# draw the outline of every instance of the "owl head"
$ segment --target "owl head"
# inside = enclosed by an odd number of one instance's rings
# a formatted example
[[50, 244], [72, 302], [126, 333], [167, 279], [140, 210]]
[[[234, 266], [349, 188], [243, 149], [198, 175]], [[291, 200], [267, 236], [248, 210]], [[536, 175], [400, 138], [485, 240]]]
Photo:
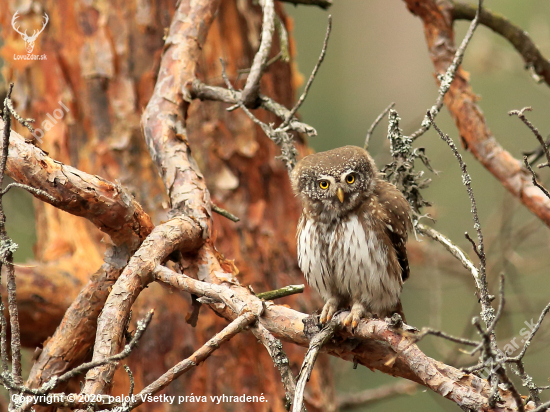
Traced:
[[356, 208], [373, 193], [378, 173], [375, 163], [366, 150], [355, 146], [345, 146], [339, 148], [306, 156], [297, 164], [292, 173], [291, 178], [293, 189], [296, 195], [299, 196], [305, 209], [310, 213], [319, 217], [324, 220], [331, 220], [343, 216]]

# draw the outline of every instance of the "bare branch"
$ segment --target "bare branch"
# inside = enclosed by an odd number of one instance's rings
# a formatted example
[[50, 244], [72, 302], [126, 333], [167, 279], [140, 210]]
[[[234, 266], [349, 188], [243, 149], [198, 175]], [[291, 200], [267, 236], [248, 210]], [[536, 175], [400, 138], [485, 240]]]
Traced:
[[[281, 379], [285, 390], [286, 403], [285, 407], [288, 411], [294, 400], [296, 385], [295, 379], [291, 369], [289, 360], [284, 351], [280, 340], [275, 338], [263, 325], [259, 324], [251, 330], [254, 334], [266, 348], [269, 354], [273, 360], [274, 364], [278, 369], [281, 375]], [[304, 405], [301, 410], [303, 412], [307, 412]]]
[[520, 110], [515, 110], [509, 111], [509, 115], [517, 115], [523, 122], [533, 133], [539, 142], [540, 145], [543, 150], [547, 160], [547, 164], [539, 165], [539, 168], [546, 166], [550, 166], [550, 153], [546, 144], [543, 138], [538, 130], [526, 117], [524, 113], [526, 111], [532, 111], [532, 107], [525, 107]]
[[144, 399], [149, 395], [153, 395], [159, 392], [184, 373], [197, 366], [204, 361], [216, 350], [224, 343], [228, 341], [240, 332], [247, 326], [255, 322], [257, 318], [256, 314], [250, 312], [246, 312], [238, 317], [222, 330], [186, 359], [180, 362], [170, 369], [160, 377], [137, 394], [130, 405], [130, 410], [142, 404]]
[[464, 38], [460, 46], [455, 53], [454, 57], [446, 72], [443, 76], [439, 77], [440, 85], [436, 102], [429, 111], [431, 119], [427, 116], [424, 119], [419, 130], [418, 130], [409, 136], [414, 140], [424, 134], [429, 129], [430, 124], [442, 108], [444, 102], [444, 98], [452, 83], [455, 77], [459, 67], [462, 62], [465, 51], [479, 23], [480, 17], [480, 12], [482, 9], [483, 0], [478, 0], [478, 8], [475, 17], [472, 21]]
[[469, 339], [455, 337], [444, 332], [432, 329], [433, 328], [424, 327], [419, 333], [415, 335], [417, 341], [420, 341], [423, 337], [427, 335], [431, 335], [443, 338], [452, 342], [472, 346], [477, 346], [479, 342], [473, 341]]
[[234, 222], [239, 222], [240, 218], [232, 214], [226, 210], [212, 203], [212, 211], [221, 215]]
[[374, 131], [374, 130], [383, 118], [389, 111], [391, 109], [395, 106], [395, 102], [391, 102], [384, 110], [374, 121], [371, 125], [367, 132], [364, 145], [364, 149], [367, 150], [371, 136]]
[[321, 53], [317, 62], [304, 88], [304, 90], [297, 102], [291, 110], [287, 117], [283, 123], [279, 128], [283, 129], [287, 127], [297, 111], [304, 102], [306, 97], [318, 71], [323, 61], [325, 56], [332, 27], [332, 16], [329, 14], [327, 28], [323, 45]]
[[393, 398], [397, 395], [413, 395], [418, 387], [418, 383], [407, 381], [402, 381], [398, 383], [385, 385], [374, 389], [369, 389], [353, 394], [340, 394], [337, 399], [337, 409], [349, 409], [359, 407], [363, 407], [388, 398]]
[[[489, 28], [510, 42], [522, 57], [525, 63], [525, 67], [532, 70], [533, 78], [538, 82], [543, 81], [550, 85], [550, 60], [543, 56], [526, 31], [520, 27], [515, 25], [505, 18], [486, 9], [482, 9], [479, 23]], [[452, 16], [454, 20], [464, 19], [471, 20], [477, 15], [478, 8], [472, 5], [460, 2], [453, 1]]]
[[448, 238], [429, 226], [418, 223], [416, 227], [417, 231], [428, 236], [434, 240], [442, 244], [453, 256], [459, 260], [462, 264], [473, 276], [478, 290], [482, 285], [479, 272], [477, 268], [465, 252]]
[[259, 104], [260, 81], [267, 63], [272, 44], [272, 39], [275, 27], [275, 17], [274, 0], [263, 0], [259, 2], [262, 6], [263, 14], [261, 41], [259, 49], [254, 58], [246, 84], [241, 95], [243, 104], [247, 107], [256, 108]]
[[[438, 134], [448, 145], [457, 159], [462, 171], [462, 182], [466, 186], [471, 205], [471, 210], [474, 222], [474, 227], [477, 233], [478, 241], [478, 245], [476, 249], [480, 256], [479, 283], [476, 283], [480, 297], [480, 301], [482, 308], [481, 315], [486, 325], [490, 325], [494, 319], [494, 310], [491, 305], [485, 271], [486, 263], [483, 234], [481, 228], [476, 202], [471, 185], [471, 178], [467, 170], [467, 167], [455, 144], [451, 138], [439, 129], [433, 120], [432, 114], [428, 111], [427, 115]], [[492, 345], [495, 346], [495, 341], [494, 334], [492, 334]]]
[[536, 175], [528, 161], [527, 156], [524, 156], [523, 159], [524, 159], [524, 163], [526, 167], [529, 171], [531, 173], [532, 177], [533, 184], [537, 187], [544, 193], [546, 197], [550, 199], [550, 192], [543, 186], [539, 183], [536, 177]]
[[302, 283], [301, 285], [290, 285], [279, 289], [266, 292], [262, 292], [255, 295], [259, 298], [266, 300], [272, 300], [292, 295], [294, 294], [303, 293], [305, 287]]
[[530, 335], [528, 336], [520, 353], [516, 356], [508, 359], [510, 362], [514, 362], [522, 360], [527, 350], [530, 345], [532, 340], [539, 329], [541, 325], [543, 320], [550, 310], [550, 302], [542, 311], [537, 322], [531, 331]]
[[338, 320], [333, 318], [320, 332], [315, 335], [311, 341], [300, 371], [295, 393], [294, 400], [292, 407], [292, 412], [300, 412], [302, 409], [304, 392], [306, 383], [309, 379], [319, 352], [323, 346], [332, 338], [334, 334], [341, 326], [341, 322]]
[[[236, 104], [240, 100], [242, 95], [240, 91], [234, 90], [233, 92], [226, 88], [206, 85], [195, 78], [189, 87], [189, 91], [191, 98], [197, 98], [203, 100], [211, 100], [224, 102], [232, 104]], [[284, 120], [289, 117], [290, 111], [286, 107], [261, 94], [259, 95], [261, 102], [260, 107], [268, 111], [273, 113], [281, 119]], [[299, 121], [294, 117], [289, 124], [291, 129], [301, 133], [305, 133], [311, 136], [316, 136], [317, 134], [316, 130], [311, 126]]]

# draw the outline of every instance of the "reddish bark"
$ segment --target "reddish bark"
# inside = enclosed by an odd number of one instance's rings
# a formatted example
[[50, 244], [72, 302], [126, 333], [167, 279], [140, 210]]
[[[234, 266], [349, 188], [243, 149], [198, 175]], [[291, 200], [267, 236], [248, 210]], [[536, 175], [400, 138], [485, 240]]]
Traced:
[[[70, 110], [69, 114], [45, 134], [42, 146], [55, 159], [112, 181], [117, 179], [132, 192], [155, 222], [165, 219], [167, 204], [164, 188], [145, 148], [139, 122], [140, 114], [152, 95], [162, 53], [164, 28], [169, 26], [174, 12], [174, 3], [158, 0], [146, 4], [112, 3], [107, 9], [67, 1], [42, 3], [50, 16], [50, 22], [36, 43], [35, 53], [47, 53], [47, 61], [14, 61], [12, 55], [22, 47], [20, 38], [10, 30], [2, 31], [5, 78], [16, 82], [15, 99], [21, 115], [38, 118], [38, 128], [61, 100]], [[273, 158], [279, 151], [242, 112], [226, 113], [224, 104], [193, 101], [187, 112], [186, 135], [174, 135], [176, 139], [188, 140], [197, 164], [216, 202], [241, 217], [241, 223], [234, 224], [219, 216], [214, 216], [213, 235], [220, 250], [240, 266], [239, 281], [261, 291], [304, 281], [296, 265], [294, 232], [298, 211], [283, 164]], [[156, 308], [155, 317], [141, 345], [128, 360], [139, 390], [199, 347], [227, 323], [203, 308], [195, 330], [185, 323], [185, 315], [191, 310], [189, 297], [152, 284], [133, 304], [133, 320], [152, 307]], [[236, 393], [264, 394], [269, 400], [265, 407], [282, 411], [284, 407], [280, 378], [265, 350], [252, 336], [239, 335], [188, 376], [184, 375], [165, 390], [171, 395]], [[234, 81], [235, 69], [249, 67], [258, 44], [261, 15], [260, 7], [248, 3], [224, 0], [198, 60], [198, 74], [205, 83], [220, 85], [218, 57], [223, 56], [228, 61], [228, 72]], [[84, 282], [101, 263], [101, 235], [93, 226], [41, 203], [37, 203], [37, 258], [75, 268], [76, 277]], [[59, 332], [72, 326], [79, 338], [72, 348], [64, 339], [44, 353], [35, 384], [81, 360], [93, 342], [98, 310], [121, 270], [111, 269], [104, 271], [83, 289], [71, 315], [65, 318]], [[278, 61], [269, 67], [261, 82], [261, 92], [288, 106], [292, 105], [294, 81], [290, 66]], [[312, 379], [311, 392], [331, 400], [333, 394], [320, 386], [332, 382], [328, 362], [321, 362]], [[113, 393], [127, 393], [128, 383], [126, 373], [115, 374]], [[284, 298], [285, 302], [309, 311], [314, 307], [306, 296]], [[180, 173], [183, 178], [190, 171], [175, 162], [176, 169], [163, 172], [170, 193], [170, 179]], [[287, 349], [294, 367], [301, 361], [302, 349], [292, 346]], [[11, 6], [0, 11], [0, 24], [9, 27]], [[150, 404], [147, 409], [164, 410], [168, 405]], [[260, 112], [259, 116], [266, 121], [275, 121], [274, 116]], [[30, 25], [26, 11], [21, 10], [21, 21]], [[277, 12], [286, 23], [282, 8], [277, 4]], [[176, 100], [185, 110], [188, 104], [175, 96]], [[179, 189], [183, 200], [186, 192], [183, 184]], [[193, 71], [190, 66], [185, 73], [191, 79]], [[272, 56], [278, 51], [277, 39], [273, 47]], [[192, 405], [211, 410], [212, 405]]]

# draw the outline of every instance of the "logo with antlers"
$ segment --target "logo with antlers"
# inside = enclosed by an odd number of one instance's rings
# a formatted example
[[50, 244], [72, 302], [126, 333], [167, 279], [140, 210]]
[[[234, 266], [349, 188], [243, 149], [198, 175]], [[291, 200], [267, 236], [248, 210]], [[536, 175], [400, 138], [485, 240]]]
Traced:
[[45, 20], [41, 29], [39, 30], [34, 30], [33, 35], [28, 37], [26, 29], [24, 33], [20, 31], [18, 25], [16, 28], [16, 21], [18, 17], [18, 12], [17, 10], [12, 19], [12, 26], [15, 31], [20, 34], [24, 41], [25, 41], [25, 45], [27, 54], [31, 54], [34, 48], [35, 42], [38, 36], [45, 28], [49, 20], [49, 16], [44, 12], [44, 18]]

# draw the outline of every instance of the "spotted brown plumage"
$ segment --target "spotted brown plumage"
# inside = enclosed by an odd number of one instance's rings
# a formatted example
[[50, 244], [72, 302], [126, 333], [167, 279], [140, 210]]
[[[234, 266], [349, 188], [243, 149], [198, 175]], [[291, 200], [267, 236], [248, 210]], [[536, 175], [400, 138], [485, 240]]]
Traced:
[[407, 233], [411, 230], [410, 205], [395, 186], [381, 179], [378, 170], [368, 152], [358, 147], [346, 146], [304, 157], [296, 166], [291, 177], [293, 189], [302, 202], [303, 208], [297, 231], [299, 265], [308, 283], [317, 290], [325, 301], [321, 316], [321, 323], [329, 321], [338, 309], [351, 308], [351, 312], [343, 322], [356, 328], [360, 319], [370, 314], [382, 317], [398, 312], [403, 316], [399, 298], [403, 283], [409, 275], [406, 247]]

